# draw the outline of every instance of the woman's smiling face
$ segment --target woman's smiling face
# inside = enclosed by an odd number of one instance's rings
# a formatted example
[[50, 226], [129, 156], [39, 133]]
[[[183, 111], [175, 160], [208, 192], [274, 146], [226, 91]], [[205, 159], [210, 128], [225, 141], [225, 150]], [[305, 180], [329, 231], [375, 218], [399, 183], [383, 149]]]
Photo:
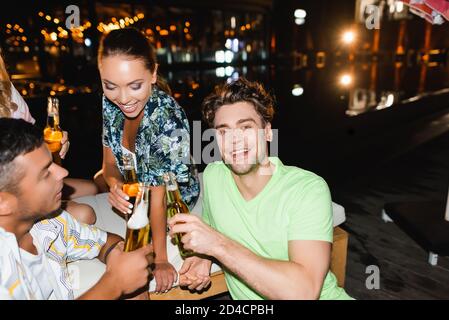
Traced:
[[135, 58], [121, 54], [104, 57], [101, 61], [99, 68], [104, 95], [111, 101], [116, 104], [127, 118], [136, 118], [143, 110], [151, 95], [152, 87], [156, 82], [157, 78], [157, 65], [153, 73], [148, 69], [142, 59]]

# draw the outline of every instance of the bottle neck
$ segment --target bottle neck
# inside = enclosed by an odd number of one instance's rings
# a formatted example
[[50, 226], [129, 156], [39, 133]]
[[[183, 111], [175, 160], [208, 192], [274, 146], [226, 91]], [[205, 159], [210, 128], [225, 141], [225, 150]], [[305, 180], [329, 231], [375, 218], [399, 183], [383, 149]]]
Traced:
[[170, 186], [170, 187], [167, 188], [167, 202], [170, 203], [178, 202], [182, 201], [182, 198], [180, 192], [178, 188], [174, 188]]
[[55, 129], [59, 129], [59, 115], [56, 113], [52, 113], [54, 114], [48, 114], [47, 117], [47, 126]]
[[58, 99], [53, 97], [53, 98], [49, 97], [48, 99], [47, 106], [47, 126], [55, 129], [59, 129], [59, 119], [60, 121], [59, 114], [59, 101]]
[[125, 183], [130, 184], [134, 183], [138, 183], [136, 172], [134, 168], [135, 167], [125, 167], [124, 171], [125, 175], [124, 177]]

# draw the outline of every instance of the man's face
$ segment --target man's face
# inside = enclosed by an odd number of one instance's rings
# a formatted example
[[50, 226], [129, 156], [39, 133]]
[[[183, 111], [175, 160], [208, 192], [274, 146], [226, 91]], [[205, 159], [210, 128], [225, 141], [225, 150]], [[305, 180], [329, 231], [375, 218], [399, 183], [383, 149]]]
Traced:
[[68, 171], [52, 162], [51, 154], [48, 149], [45, 143], [40, 147], [29, 153], [19, 156], [14, 160], [17, 170], [22, 173], [23, 177], [19, 184], [19, 194], [15, 195], [17, 198], [18, 207], [16, 211], [20, 220], [38, 220], [49, 215], [60, 208], [63, 184], [63, 178], [68, 175]]
[[214, 126], [222, 159], [229, 168], [237, 175], [244, 175], [258, 168], [259, 164], [263, 163], [267, 157], [267, 143], [271, 134], [271, 124], [268, 123], [264, 125], [261, 118], [252, 104], [245, 102], [239, 102], [234, 104], [221, 106], [215, 113]]

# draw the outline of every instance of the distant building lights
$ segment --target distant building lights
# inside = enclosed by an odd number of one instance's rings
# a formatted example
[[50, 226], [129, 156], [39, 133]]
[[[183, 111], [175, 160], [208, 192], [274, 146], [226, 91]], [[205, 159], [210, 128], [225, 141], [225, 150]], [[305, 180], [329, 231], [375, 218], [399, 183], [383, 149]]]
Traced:
[[292, 95], [295, 96], [301, 96], [304, 92], [304, 90], [302, 86], [298, 84], [295, 84], [292, 90]]
[[351, 31], [345, 31], [342, 36], [342, 41], [346, 44], [350, 44], [354, 42], [355, 40], [355, 32]]
[[301, 9], [296, 9], [294, 12], [294, 17], [297, 18], [303, 19], [306, 18], [307, 14], [305, 10]]
[[345, 87], [347, 87], [351, 85], [353, 81], [353, 77], [351, 75], [347, 74], [342, 74], [340, 78], [340, 84]]

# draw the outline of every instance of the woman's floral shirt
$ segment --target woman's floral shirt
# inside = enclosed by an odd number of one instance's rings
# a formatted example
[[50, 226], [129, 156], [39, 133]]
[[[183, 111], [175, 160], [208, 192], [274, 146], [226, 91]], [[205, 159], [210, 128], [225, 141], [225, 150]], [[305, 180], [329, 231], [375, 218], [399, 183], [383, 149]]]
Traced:
[[[195, 204], [200, 192], [200, 187], [197, 173], [190, 156], [190, 130], [188, 121], [184, 111], [171, 96], [154, 86], [152, 94], [144, 109], [144, 115], [136, 136], [135, 154], [137, 163], [137, 176], [140, 182], [147, 182], [154, 186], [164, 185], [162, 178], [163, 174], [170, 171], [176, 175], [182, 197], [191, 210]], [[124, 174], [122, 156], [122, 138], [124, 122], [124, 116], [121, 110], [113, 103], [103, 96], [103, 145], [111, 149], [115, 157], [116, 163], [122, 175]]]

